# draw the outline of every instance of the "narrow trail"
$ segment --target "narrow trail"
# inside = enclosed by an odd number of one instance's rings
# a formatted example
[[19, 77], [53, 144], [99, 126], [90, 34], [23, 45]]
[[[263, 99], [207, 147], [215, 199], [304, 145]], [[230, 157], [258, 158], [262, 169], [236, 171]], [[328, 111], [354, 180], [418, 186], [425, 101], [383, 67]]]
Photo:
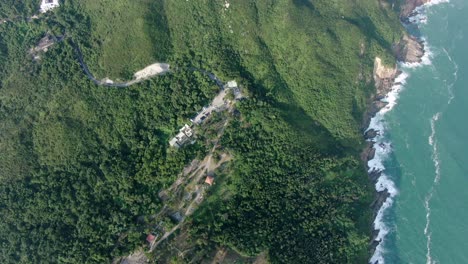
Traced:
[[[88, 79], [95, 83], [96, 85], [108, 87], [123, 88], [125, 88], [131, 86], [131, 85], [139, 83], [156, 76], [162, 74], [157, 74], [146, 78], [136, 79], [130, 81], [118, 83], [112, 83], [100, 80], [94, 77], [94, 76], [90, 71], [88, 66], [84, 61], [83, 55], [80, 48], [79, 47], [72, 39], [71, 41], [72, 45], [74, 48], [80, 65]], [[164, 75], [167, 72], [163, 72]]]
[[[95, 77], [91, 72], [87, 64], [85, 63], [83, 54], [77, 43], [75, 43], [70, 37], [70, 41], [74, 49], [79, 63], [83, 71], [87, 78], [97, 85], [101, 86], [119, 88], [126, 88], [153, 78], [157, 76], [163, 75], [171, 72], [169, 69], [169, 64], [164, 63], [160, 63], [163, 67], [167, 67], [162, 72], [131, 80], [123, 82], [110, 82], [107, 80], [100, 80]], [[195, 72], [196, 71], [201, 73], [206, 76], [215, 83], [221, 90], [224, 89], [225, 82], [224, 82], [213, 73], [205, 70], [193, 67], [189, 67], [185, 68], [179, 68], [176, 70], [183, 70]], [[21, 20], [25, 20], [29, 22], [33, 20], [42, 18], [42, 14], [38, 14], [31, 17], [24, 18], [19, 16], [12, 18], [0, 18], [0, 25], [6, 23], [14, 23]], [[59, 42], [63, 41], [65, 38], [61, 38]], [[66, 34], [64, 32], [64, 37]]]
[[[229, 122], [229, 118], [224, 122], [223, 126], [219, 132], [211, 150], [205, 158], [204, 161], [199, 164], [192, 174], [193, 176], [187, 177], [190, 178], [196, 175], [192, 182], [199, 182], [203, 176], [205, 176], [207, 172], [209, 172], [214, 170], [227, 159], [224, 158], [216, 163], [217, 164], [212, 164], [213, 159], [212, 158], [213, 154], [217, 147], [220, 139], [224, 133], [225, 130]], [[195, 204], [199, 204], [202, 202], [204, 193], [204, 186], [198, 186], [196, 190], [196, 196], [187, 207], [179, 223], [175, 226], [169, 231], [164, 234], [160, 239], [151, 246], [149, 252], [152, 252], [158, 245], [164, 241], [184, 224], [186, 218], [192, 214], [195, 210]]]

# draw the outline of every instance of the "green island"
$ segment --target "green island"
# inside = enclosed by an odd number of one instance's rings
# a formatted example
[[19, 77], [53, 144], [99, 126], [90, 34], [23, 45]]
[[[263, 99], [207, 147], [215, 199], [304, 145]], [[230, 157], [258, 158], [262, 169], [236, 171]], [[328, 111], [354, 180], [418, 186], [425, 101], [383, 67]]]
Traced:
[[[32, 18], [39, 10], [40, 1], [26, 0], [18, 1], [0, 1], [0, 220], [0, 263], [135, 263], [132, 259], [154, 263], [366, 263], [370, 257], [369, 248], [372, 232], [374, 190], [360, 155], [365, 145], [362, 134], [365, 115], [375, 90], [373, 77], [374, 59], [379, 56], [388, 65], [395, 64], [391, 46], [400, 40], [404, 32], [397, 15], [398, 1], [386, 0], [235, 0], [134, 0], [63, 0], [58, 7]], [[243, 96], [238, 101], [230, 89], [226, 94], [227, 109], [211, 113], [202, 124], [192, 125], [195, 140], [177, 149], [168, 143], [185, 124], [216, 97], [220, 89], [208, 73], [218, 77], [224, 83], [235, 79]], [[122, 88], [98, 85], [89, 79], [80, 63], [80, 55], [96, 79], [124, 82], [133, 78], [134, 73], [154, 63], [168, 63], [171, 71]]]

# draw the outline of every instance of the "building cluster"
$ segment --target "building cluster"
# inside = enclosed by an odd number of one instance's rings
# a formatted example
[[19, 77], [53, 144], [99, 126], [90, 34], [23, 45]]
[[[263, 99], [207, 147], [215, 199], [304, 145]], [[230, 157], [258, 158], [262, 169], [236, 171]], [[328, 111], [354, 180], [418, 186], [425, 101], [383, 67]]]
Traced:
[[[214, 99], [210, 105], [203, 108], [195, 117], [189, 120], [195, 125], [200, 125], [211, 115], [213, 111], [220, 112], [228, 109], [229, 104], [230, 100], [226, 99], [226, 96], [231, 90], [235, 100], [239, 100], [243, 98], [241, 91], [236, 81], [233, 80], [228, 82]], [[193, 131], [189, 125], [185, 124], [184, 126], [175, 137], [171, 139], [169, 143], [171, 147], [179, 148], [188, 143], [193, 142], [192, 138], [194, 134]]]
[[179, 148], [188, 143], [192, 142], [193, 132], [192, 128], [189, 125], [185, 124], [179, 131], [179, 132], [175, 137], [171, 139], [169, 143], [171, 147]]
[[224, 97], [231, 91], [232, 91], [235, 100], [241, 100], [242, 96], [240, 89], [236, 81], [229, 81], [223, 88], [218, 95], [214, 98], [212, 102], [209, 106], [205, 107], [193, 118], [191, 120], [192, 123], [198, 125], [202, 124], [212, 113], [213, 111], [218, 112], [223, 111], [227, 109], [230, 101]]

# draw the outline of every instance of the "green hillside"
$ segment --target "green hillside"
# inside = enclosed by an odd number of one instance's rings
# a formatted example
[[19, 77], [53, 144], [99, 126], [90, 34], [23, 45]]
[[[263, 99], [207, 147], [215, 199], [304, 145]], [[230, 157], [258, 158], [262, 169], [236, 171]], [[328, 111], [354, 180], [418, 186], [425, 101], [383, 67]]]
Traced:
[[[375, 55], [392, 64], [391, 46], [403, 33], [397, 16], [386, 1], [368, 0], [343, 1], [317, 0], [236, 0], [227, 7], [224, 0], [122, 1], [66, 0], [59, 8], [32, 22], [26, 21], [35, 6], [25, 0], [17, 6], [0, 4], [0, 15], [22, 14], [18, 19], [0, 25], [0, 196], [0, 259], [2, 263], [110, 263], [112, 259], [128, 254], [143, 244], [151, 223], [151, 217], [167, 204], [158, 197], [158, 192], [172, 184], [184, 166], [197, 157], [204, 157], [210, 147], [204, 140], [175, 152], [167, 147], [170, 137], [216, 94], [216, 85], [204, 75], [188, 69], [197, 68], [212, 72], [224, 80], [237, 79], [249, 96], [237, 104], [238, 114], [232, 116], [220, 144], [233, 158], [217, 185], [208, 191], [208, 196], [184, 227], [185, 241], [190, 244], [190, 253], [177, 257], [170, 240], [149, 256], [157, 263], [184, 263], [205, 261], [220, 247], [229, 249], [246, 261], [264, 252], [271, 263], [361, 263], [367, 260], [370, 235], [372, 189], [359, 155], [363, 147], [361, 132], [363, 113], [373, 90], [372, 70]], [[155, 62], [169, 62], [173, 72], [127, 88], [113, 88], [97, 86], [87, 79], [78, 62], [74, 43], [79, 46], [92, 73], [98, 79], [128, 80], [137, 71]], [[47, 33], [66, 37], [35, 61], [28, 52]]]

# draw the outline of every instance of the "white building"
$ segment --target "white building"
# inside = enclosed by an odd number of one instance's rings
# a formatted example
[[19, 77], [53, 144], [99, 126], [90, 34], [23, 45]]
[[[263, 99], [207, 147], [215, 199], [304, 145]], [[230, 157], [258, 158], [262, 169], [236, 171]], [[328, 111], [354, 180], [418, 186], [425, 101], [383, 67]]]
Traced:
[[234, 80], [230, 81], [225, 85], [225, 88], [226, 90], [231, 89], [233, 93], [236, 100], [239, 100], [243, 98], [243, 96], [239, 87], [236, 81]]
[[234, 80], [230, 81], [229, 81], [226, 86], [226, 88], [234, 88], [238, 87], [237, 82]]
[[179, 133], [173, 138], [169, 141], [170, 146], [173, 147], [177, 148], [181, 147], [189, 142], [193, 135], [193, 132], [191, 128], [186, 124], [179, 130]]
[[44, 13], [50, 10], [59, 6], [59, 0], [41, 0], [40, 12]]

